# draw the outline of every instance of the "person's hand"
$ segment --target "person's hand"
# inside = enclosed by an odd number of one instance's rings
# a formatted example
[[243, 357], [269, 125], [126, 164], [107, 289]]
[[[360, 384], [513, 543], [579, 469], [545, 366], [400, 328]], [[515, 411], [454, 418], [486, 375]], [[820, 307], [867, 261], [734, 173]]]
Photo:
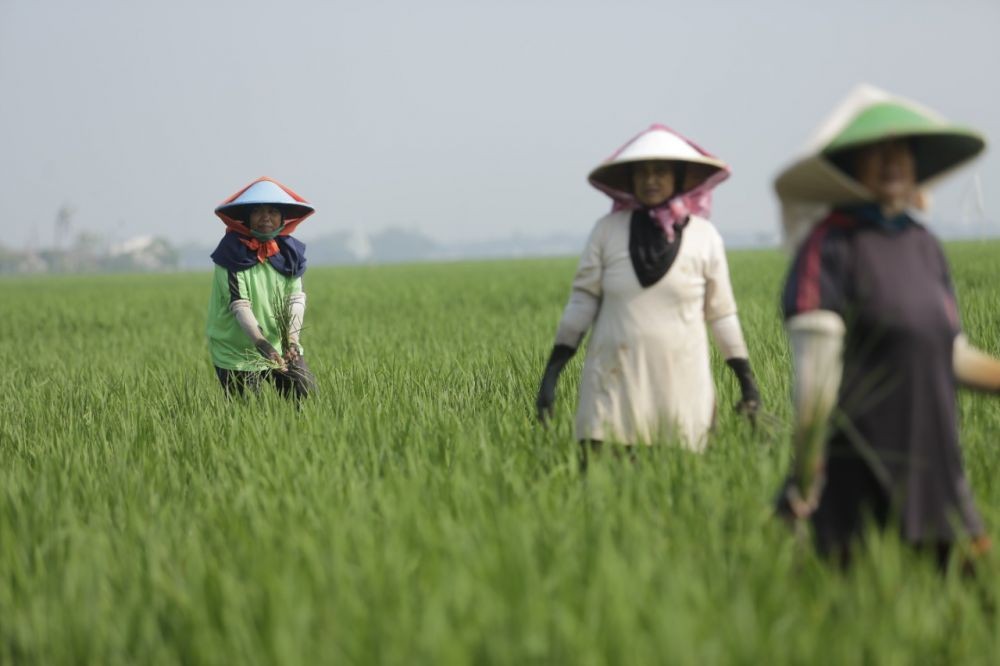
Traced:
[[735, 411], [739, 414], [747, 417], [753, 427], [756, 427], [757, 415], [760, 408], [760, 395], [750, 366], [749, 359], [736, 357], [727, 359], [726, 363], [734, 373], [739, 383], [741, 396], [740, 400], [734, 405]]
[[299, 348], [296, 343], [290, 343], [287, 347], [284, 354], [284, 359], [288, 364], [292, 364], [300, 358]]
[[555, 397], [556, 388], [560, 374], [564, 367], [576, 352], [575, 348], [562, 344], [556, 344], [553, 349], [543, 375], [536, 399], [536, 416], [544, 426], [552, 416]]
[[554, 378], [551, 381], [547, 372], [540, 386], [536, 400], [536, 412], [539, 422], [546, 424], [553, 414], [553, 408], [555, 401], [555, 388], [556, 382]]
[[777, 514], [791, 526], [795, 526], [806, 520], [815, 512], [818, 507], [823, 485], [823, 476], [818, 476], [808, 489], [804, 489], [802, 482], [793, 477], [787, 479], [777, 499]]
[[747, 418], [752, 427], [756, 428], [757, 420], [757, 416], [760, 409], [760, 403], [759, 398], [751, 396], [745, 396], [733, 406], [737, 414]]
[[788, 486], [785, 494], [788, 507], [795, 518], [801, 520], [806, 519], [814, 513], [819, 504], [820, 488], [820, 483], [813, 484], [812, 488], [807, 491], [803, 491], [797, 482], [793, 480]]
[[276, 369], [282, 372], [287, 371], [288, 367], [286, 360], [282, 356], [277, 353], [277, 351], [273, 351], [268, 358], [269, 360], [277, 365]]
[[275, 364], [279, 370], [284, 371], [288, 368], [285, 360], [267, 340], [262, 338], [255, 343], [255, 346], [258, 352], [265, 358]]

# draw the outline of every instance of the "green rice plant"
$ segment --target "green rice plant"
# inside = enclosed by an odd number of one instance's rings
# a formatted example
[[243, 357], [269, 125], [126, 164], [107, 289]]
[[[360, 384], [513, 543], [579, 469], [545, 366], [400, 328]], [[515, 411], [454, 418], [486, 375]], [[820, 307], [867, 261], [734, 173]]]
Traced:
[[271, 295], [270, 307], [273, 319], [279, 331], [281, 350], [287, 350], [291, 344], [290, 337], [293, 320], [291, 305], [288, 294], [281, 292]]
[[[717, 428], [704, 456], [666, 448], [649, 450], [632, 465], [606, 457], [580, 476], [572, 424], [584, 353], [576, 356], [563, 373], [552, 423], [544, 430], [535, 423], [532, 403], [576, 264], [575, 258], [464, 263], [310, 269], [309, 362], [322, 388], [294, 410], [273, 390], [246, 401], [226, 400], [214, 377], [203, 334], [205, 274], [10, 278], [0, 288], [0, 600], [0, 664], [347, 663], [427, 664], [790, 663], [991, 663], [1000, 649], [1000, 562], [995, 554], [983, 559], [977, 581], [950, 571], [943, 575], [888, 534], [873, 536], [849, 573], [829, 568], [773, 518], [773, 503], [791, 460], [790, 363], [777, 298], [788, 260], [776, 251], [730, 252], [734, 289], [769, 423], [754, 430], [729, 409], [720, 409]], [[988, 531], [1000, 527], [1000, 400], [963, 392], [958, 403], [966, 470]], [[973, 343], [1000, 354], [1000, 293], [994, 275], [1000, 242], [948, 245], [964, 326]], [[719, 406], [736, 403], [740, 389], [715, 351], [712, 362]], [[172, 326], [150, 329], [145, 322], [163, 320]]]
[[271, 358], [263, 356], [256, 348], [246, 348], [241, 355], [243, 361], [245, 370], [253, 372], [265, 372], [273, 370], [280, 370], [284, 368], [284, 364], [276, 361]]

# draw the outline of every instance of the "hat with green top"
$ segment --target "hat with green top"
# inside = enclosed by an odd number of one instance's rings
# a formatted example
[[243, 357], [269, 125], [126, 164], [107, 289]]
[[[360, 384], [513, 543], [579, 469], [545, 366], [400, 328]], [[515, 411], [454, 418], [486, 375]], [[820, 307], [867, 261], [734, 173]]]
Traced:
[[782, 204], [786, 242], [794, 247], [831, 206], [870, 201], [872, 194], [839, 165], [847, 163], [852, 152], [865, 146], [892, 139], [908, 139], [913, 147], [918, 186], [927, 187], [978, 155], [986, 147], [983, 136], [971, 129], [950, 123], [936, 113], [916, 103], [868, 85], [862, 85], [853, 90], [820, 127], [802, 155], [779, 173], [775, 180], [775, 189]]

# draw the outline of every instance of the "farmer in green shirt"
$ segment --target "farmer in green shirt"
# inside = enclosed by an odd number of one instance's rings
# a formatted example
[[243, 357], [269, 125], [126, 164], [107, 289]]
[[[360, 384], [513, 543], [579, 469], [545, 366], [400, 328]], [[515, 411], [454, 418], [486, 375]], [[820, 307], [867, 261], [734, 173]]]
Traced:
[[255, 181], [225, 200], [215, 211], [228, 229], [212, 256], [215, 265], [208, 315], [207, 332], [211, 357], [219, 380], [228, 395], [258, 390], [261, 380], [271, 380], [282, 394], [302, 398], [314, 387], [315, 380], [306, 363], [300, 337], [305, 308], [302, 278], [306, 265], [304, 244], [289, 235], [295, 227], [315, 211], [300, 195], [266, 176]]

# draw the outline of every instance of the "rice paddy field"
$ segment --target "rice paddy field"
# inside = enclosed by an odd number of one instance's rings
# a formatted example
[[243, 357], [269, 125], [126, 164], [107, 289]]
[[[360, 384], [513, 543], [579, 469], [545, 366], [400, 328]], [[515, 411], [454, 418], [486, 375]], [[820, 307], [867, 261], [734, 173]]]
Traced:
[[[731, 271], [768, 418], [754, 431], [726, 407], [737, 400], [736, 383], [718, 357], [713, 359], [721, 408], [717, 433], [704, 456], [662, 446], [632, 464], [605, 458], [580, 475], [571, 424], [583, 354], [562, 375], [554, 424], [539, 428], [533, 417], [534, 396], [575, 266], [575, 259], [309, 269], [305, 281], [309, 299], [303, 342], [320, 390], [298, 410], [269, 390], [245, 402], [225, 401], [210, 365], [203, 332], [210, 277], [206, 274], [15, 278], [0, 281], [0, 664], [765, 664], [995, 664], [1000, 652], [1000, 555], [986, 556], [975, 580], [937, 570], [889, 537], [872, 539], [848, 573], [827, 567], [771, 518], [771, 502], [789, 461], [789, 359], [777, 309], [786, 258], [776, 251], [730, 252]], [[975, 344], [1000, 355], [1000, 241], [948, 245], [965, 326]], [[1000, 529], [1000, 398], [964, 393], [960, 405], [966, 465], [980, 510], [993, 533]]]

